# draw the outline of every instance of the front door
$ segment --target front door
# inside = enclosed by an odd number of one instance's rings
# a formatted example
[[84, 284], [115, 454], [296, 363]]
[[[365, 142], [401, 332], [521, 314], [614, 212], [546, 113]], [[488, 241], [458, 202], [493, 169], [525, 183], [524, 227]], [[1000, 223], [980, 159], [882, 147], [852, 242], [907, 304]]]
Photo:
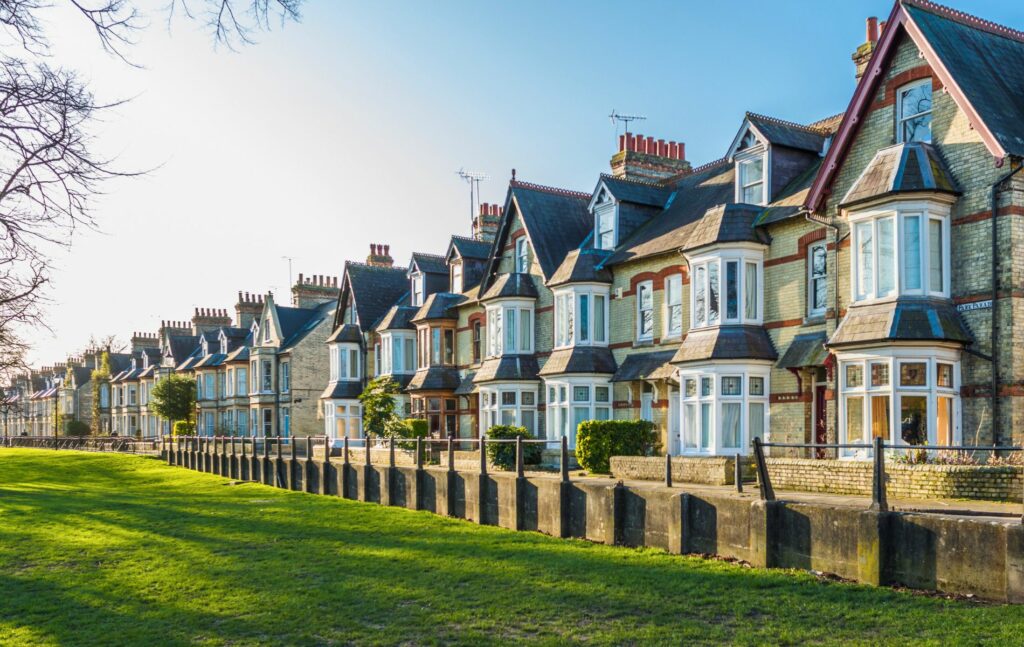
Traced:
[[[826, 389], [826, 385], [816, 383], [814, 387], [814, 442], [817, 444], [825, 444], [827, 440], [826, 413], [826, 400], [825, 395]], [[817, 458], [826, 458], [826, 450], [817, 448], [816, 453]]]

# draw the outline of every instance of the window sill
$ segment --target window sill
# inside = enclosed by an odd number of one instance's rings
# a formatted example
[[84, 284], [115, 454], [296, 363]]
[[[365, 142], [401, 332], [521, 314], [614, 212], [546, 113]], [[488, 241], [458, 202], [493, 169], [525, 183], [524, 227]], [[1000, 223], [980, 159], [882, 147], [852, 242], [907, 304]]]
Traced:
[[825, 314], [817, 314], [813, 316], [805, 317], [802, 325], [807, 327], [821, 325], [825, 324], [827, 319]]
[[653, 337], [649, 339], [641, 339], [635, 340], [633, 344], [633, 348], [640, 348], [653, 347], [655, 344]]

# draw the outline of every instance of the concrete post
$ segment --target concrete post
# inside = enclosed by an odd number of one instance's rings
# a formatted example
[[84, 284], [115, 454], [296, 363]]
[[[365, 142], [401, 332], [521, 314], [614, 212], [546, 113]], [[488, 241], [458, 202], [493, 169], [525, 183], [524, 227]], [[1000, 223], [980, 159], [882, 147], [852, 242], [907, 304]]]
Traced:
[[673, 487], [673, 479], [672, 470], [671, 453], [667, 451], [665, 458], [665, 486], [670, 488]]
[[294, 438], [290, 438], [290, 445], [289, 459], [286, 465], [286, 477], [285, 479], [286, 489], [291, 490], [295, 490], [295, 468], [297, 459], [296, 452], [296, 443]]
[[560, 457], [560, 474], [562, 482], [569, 482], [568, 447], [567, 437], [562, 436], [561, 440]]
[[389, 467], [393, 469], [396, 465], [395, 446], [395, 440], [393, 437], [388, 439], [389, 451]]
[[859, 513], [857, 524], [857, 581], [867, 584], [877, 586], [887, 583], [887, 578], [885, 572], [885, 560], [890, 547], [888, 530], [889, 524], [889, 513], [876, 510], [867, 510]]
[[738, 493], [743, 493], [743, 480], [741, 456], [738, 452], [735, 456], [734, 471], [734, 484]]
[[369, 435], [364, 438], [365, 452], [365, 466], [369, 466], [372, 465], [371, 448]]
[[487, 471], [486, 437], [482, 435], [479, 440], [479, 453], [480, 471], [478, 477], [478, 486], [477, 519], [479, 524], [483, 525], [485, 522], [487, 506], [486, 504], [489, 486], [489, 479]]
[[884, 442], [881, 437], [875, 437], [873, 443], [873, 468], [872, 501], [870, 509], [877, 512], [884, 512], [888, 511], [886, 491], [886, 478], [885, 465]]
[[325, 495], [329, 493], [329, 478], [331, 449], [329, 436], [325, 435], [324, 438], [324, 458], [321, 464], [319, 486], [320, 494]]
[[313, 456], [312, 437], [308, 435], [305, 438], [305, 453], [304, 472], [305, 480], [304, 478], [305, 491], [309, 493], [314, 493], [312, 471], [314, 469]]
[[418, 471], [423, 471], [423, 445], [421, 437], [416, 437], [416, 459], [415, 464]]
[[448, 436], [447, 443], [447, 459], [448, 463], [447, 470], [449, 472], [455, 472], [454, 459], [454, 446], [452, 438]]
[[345, 498], [349, 497], [350, 470], [349, 449], [349, 439], [347, 436], [343, 438], [342, 465], [338, 473], [338, 496]]
[[522, 436], [517, 436], [516, 439], [515, 449], [516, 453], [515, 457], [516, 463], [516, 474], [519, 479], [525, 476], [524, 464], [523, 445], [523, 440]]

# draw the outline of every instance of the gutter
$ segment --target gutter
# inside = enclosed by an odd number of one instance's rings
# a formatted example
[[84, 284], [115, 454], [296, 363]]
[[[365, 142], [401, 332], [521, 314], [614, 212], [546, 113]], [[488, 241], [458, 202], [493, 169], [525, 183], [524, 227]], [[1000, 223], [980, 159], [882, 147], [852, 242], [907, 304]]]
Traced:
[[[835, 263], [834, 267], [835, 281], [833, 307], [833, 317], [835, 324], [833, 332], [839, 327], [839, 249], [840, 239], [838, 226], [822, 218], [815, 217], [813, 211], [805, 208], [802, 212], [807, 222], [820, 225], [832, 230], [833, 234], [834, 244]], [[833, 420], [834, 430], [838, 437], [840, 426], [838, 400], [836, 400], [833, 415]], [[839, 377], [837, 373], [834, 378], [838, 385]]]
[[998, 444], [997, 440], [999, 436], [1000, 426], [999, 416], [1000, 404], [998, 393], [999, 387], [999, 372], [1000, 364], [998, 351], [999, 327], [997, 322], [998, 316], [999, 266], [998, 245], [998, 227], [997, 223], [998, 207], [998, 187], [1024, 169], [1024, 165], [1019, 165], [998, 179], [991, 187], [990, 191], [991, 207], [991, 262], [992, 306], [990, 340], [992, 370], [991, 381], [992, 441], [993, 446]]

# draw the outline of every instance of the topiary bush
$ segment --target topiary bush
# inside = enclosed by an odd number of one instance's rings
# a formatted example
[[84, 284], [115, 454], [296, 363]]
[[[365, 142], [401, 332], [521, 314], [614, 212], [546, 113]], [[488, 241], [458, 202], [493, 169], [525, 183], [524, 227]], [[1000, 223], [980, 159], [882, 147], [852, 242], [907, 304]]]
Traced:
[[[396, 418], [386, 423], [384, 435], [386, 438], [403, 439], [425, 438], [428, 433], [428, 425], [427, 420], [415, 418], [400, 419]], [[415, 448], [415, 443], [407, 442], [399, 442], [396, 446], [405, 449], [411, 449]]]
[[610, 457], [615, 456], [640, 456], [651, 455], [657, 448], [657, 436], [652, 422], [644, 420], [589, 420], [581, 423], [578, 428], [575, 455], [578, 462], [586, 470], [596, 473], [610, 473]]
[[[514, 470], [516, 465], [516, 451], [514, 443], [492, 443], [487, 445], [486, 450], [490, 462], [498, 468], [506, 470]], [[521, 436], [525, 440], [534, 438], [524, 427], [505, 425], [498, 425], [490, 428], [485, 436], [490, 439], [514, 439]], [[542, 446], [538, 444], [524, 443], [523, 448], [523, 456], [524, 464], [540, 464], [542, 457]]]
[[89, 425], [77, 419], [73, 419], [66, 422], [65, 431], [66, 435], [71, 436], [86, 436], [91, 433], [91, 429]]
[[195, 429], [195, 424], [191, 422], [183, 420], [174, 422], [173, 429], [173, 436], [187, 436], [194, 435]]

